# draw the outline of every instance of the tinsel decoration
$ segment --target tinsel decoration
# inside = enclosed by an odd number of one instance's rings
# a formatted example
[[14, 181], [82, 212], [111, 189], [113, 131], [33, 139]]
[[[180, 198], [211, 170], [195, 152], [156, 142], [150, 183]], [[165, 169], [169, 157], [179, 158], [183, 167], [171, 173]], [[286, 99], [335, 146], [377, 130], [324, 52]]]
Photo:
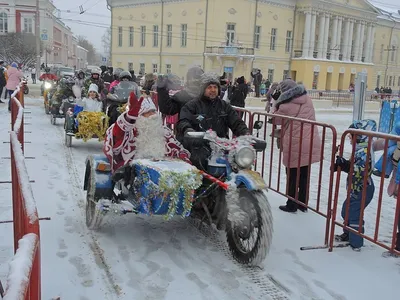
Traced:
[[105, 133], [108, 127], [108, 117], [102, 112], [90, 112], [82, 111], [77, 115], [78, 127], [78, 131], [75, 136], [78, 138], [82, 138], [85, 142], [94, 137], [92, 136], [97, 136], [100, 142], [104, 139]]
[[128, 103], [124, 103], [126, 104], [120, 105], [119, 106], [117, 109], [117, 111], [121, 114], [126, 111], [127, 111], [126, 108], [127, 110]]
[[[154, 168], [160, 175], [158, 180], [158, 184], [154, 183], [151, 178], [149, 172], [153, 168], [139, 163], [140, 167], [140, 172], [135, 181], [135, 186], [136, 194], [140, 200], [143, 210], [148, 214], [158, 214], [160, 208], [164, 207], [164, 203], [168, 203], [168, 210], [165, 215], [165, 219], [168, 220], [177, 214], [181, 214], [183, 218], [190, 215], [191, 210], [194, 199], [194, 192], [202, 183], [202, 176], [198, 170], [194, 168], [187, 170], [163, 170], [161, 171]], [[153, 201], [159, 200], [157, 199], [163, 199], [154, 212], [152, 208]], [[140, 194], [140, 188], [145, 187], [147, 194], [147, 198]], [[184, 210], [180, 213], [180, 206]]]

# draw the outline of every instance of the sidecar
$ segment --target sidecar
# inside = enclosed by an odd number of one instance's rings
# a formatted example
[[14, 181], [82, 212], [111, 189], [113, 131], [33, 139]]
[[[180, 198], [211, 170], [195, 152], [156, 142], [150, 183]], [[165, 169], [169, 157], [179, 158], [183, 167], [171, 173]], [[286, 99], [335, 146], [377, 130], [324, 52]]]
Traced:
[[61, 103], [57, 103], [54, 101], [50, 100], [49, 104], [50, 108], [50, 121], [52, 125], [56, 125], [56, 119], [61, 118], [65, 118], [66, 115], [69, 109], [74, 107], [75, 103], [75, 99], [71, 96], [71, 97], [64, 99], [63, 99]]
[[[65, 132], [65, 143], [67, 147], [71, 147], [72, 143], [72, 137], [75, 137], [77, 139], [81, 139], [86, 142], [90, 139], [94, 138], [98, 138], [100, 141], [104, 139], [105, 134], [108, 127], [108, 120], [107, 116], [103, 113], [93, 112], [89, 112], [83, 111], [83, 107], [77, 105], [73, 105], [73, 107], [69, 107], [66, 113], [64, 126]], [[94, 126], [88, 127], [88, 122], [89, 124]], [[94, 121], [96, 123], [91, 123], [90, 122]]]
[[112, 174], [110, 165], [106, 156], [102, 155], [92, 155], [87, 157], [84, 181], [84, 188], [87, 192], [86, 207], [86, 223], [88, 228], [97, 229], [100, 225], [105, 214], [111, 212], [122, 214], [130, 213], [152, 215], [161, 215], [168, 219], [176, 215], [186, 217], [190, 215], [195, 190], [202, 184], [202, 176], [199, 170], [191, 165], [180, 160], [167, 159], [158, 161], [146, 159], [134, 160], [131, 164], [121, 168]]

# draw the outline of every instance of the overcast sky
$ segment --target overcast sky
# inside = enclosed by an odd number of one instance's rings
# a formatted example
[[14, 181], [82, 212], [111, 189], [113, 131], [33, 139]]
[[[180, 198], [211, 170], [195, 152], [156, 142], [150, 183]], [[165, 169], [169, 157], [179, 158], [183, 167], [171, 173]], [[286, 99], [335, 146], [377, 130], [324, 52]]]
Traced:
[[[102, 53], [103, 52], [102, 37], [106, 29], [105, 28], [110, 26], [111, 22], [111, 13], [106, 6], [106, 0], [53, 0], [54, 4], [60, 11], [61, 20], [70, 27], [75, 35], [81, 35], [86, 36], [89, 41], [93, 43], [97, 50]], [[82, 4], [84, 13], [80, 15], [80, 7]]]
[[[111, 24], [111, 14], [106, 5], [106, 0], [53, 0], [53, 2], [60, 11], [61, 18], [63, 22], [70, 26], [75, 35], [83, 35], [87, 37], [89, 41], [91, 41], [99, 52], [103, 52], [102, 37], [105, 31], [105, 28]], [[399, 0], [371, 0], [370, 2], [381, 8], [386, 8], [389, 10], [394, 12], [400, 9], [400, 4]], [[81, 4], [83, 7], [84, 13], [79, 15]], [[230, 2], [230, 0], [218, 0], [223, 1]]]

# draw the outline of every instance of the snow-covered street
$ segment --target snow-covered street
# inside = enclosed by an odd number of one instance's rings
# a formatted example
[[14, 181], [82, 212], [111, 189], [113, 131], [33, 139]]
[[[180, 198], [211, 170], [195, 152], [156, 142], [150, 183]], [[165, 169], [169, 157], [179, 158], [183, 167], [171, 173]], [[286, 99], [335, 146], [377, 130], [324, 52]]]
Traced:
[[[205, 227], [198, 228], [190, 221], [177, 217], [169, 222], [161, 218], [131, 215], [119, 216], [107, 216], [107, 223], [97, 232], [87, 230], [85, 223], [85, 194], [82, 188], [86, 155], [101, 152], [102, 143], [96, 140], [85, 142], [73, 139], [71, 149], [64, 145], [63, 120], [58, 119], [56, 125], [51, 125], [49, 116], [45, 115], [42, 99], [28, 99], [24, 101], [26, 109], [29, 113], [25, 114], [25, 157], [35, 157], [26, 161], [30, 179], [35, 181], [32, 185], [40, 217], [51, 217], [51, 221], [41, 221], [42, 300], [55, 298], [87, 300], [102, 299], [200, 299], [233, 299], [237, 300], [256, 299], [321, 299], [325, 300], [394, 299], [400, 292], [399, 280], [400, 259], [381, 257], [383, 249], [368, 243], [359, 254], [348, 248], [336, 249], [330, 254], [327, 249], [322, 250], [300, 251], [301, 246], [323, 245], [325, 219], [311, 212], [292, 214], [281, 212], [278, 208], [286, 199], [269, 190], [268, 197], [273, 209], [275, 232], [271, 251], [262, 269], [243, 268], [232, 260], [227, 249], [223, 232], [216, 232]], [[1, 181], [10, 180], [10, 144], [5, 142], [9, 141], [10, 119], [5, 103], [0, 108], [0, 154]], [[8, 264], [13, 254], [12, 224], [0, 224], [0, 278], [4, 284], [8, 269]], [[0, 221], [12, 219], [11, 184], [0, 184]], [[335, 115], [323, 112], [317, 115], [318, 120], [335, 125], [339, 136], [351, 122], [351, 115], [343, 113]], [[395, 201], [390, 198], [384, 205], [384, 215], [389, 217]], [[369, 222], [374, 222], [372, 202], [366, 215], [367, 231]], [[376, 114], [367, 116], [378, 120]], [[374, 199], [378, 199], [376, 190]]]

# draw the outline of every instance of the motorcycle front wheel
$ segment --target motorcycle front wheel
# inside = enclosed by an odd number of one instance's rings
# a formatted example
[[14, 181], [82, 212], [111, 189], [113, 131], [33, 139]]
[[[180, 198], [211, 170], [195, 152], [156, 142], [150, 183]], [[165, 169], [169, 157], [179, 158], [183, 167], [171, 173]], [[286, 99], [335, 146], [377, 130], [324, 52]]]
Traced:
[[260, 191], [250, 191], [244, 188], [239, 188], [239, 201], [240, 209], [247, 215], [239, 222], [234, 223], [227, 219], [226, 232], [227, 242], [232, 255], [235, 260], [242, 264], [252, 266], [259, 266], [265, 259], [271, 247], [273, 232], [273, 220], [271, 208], [266, 195]]

